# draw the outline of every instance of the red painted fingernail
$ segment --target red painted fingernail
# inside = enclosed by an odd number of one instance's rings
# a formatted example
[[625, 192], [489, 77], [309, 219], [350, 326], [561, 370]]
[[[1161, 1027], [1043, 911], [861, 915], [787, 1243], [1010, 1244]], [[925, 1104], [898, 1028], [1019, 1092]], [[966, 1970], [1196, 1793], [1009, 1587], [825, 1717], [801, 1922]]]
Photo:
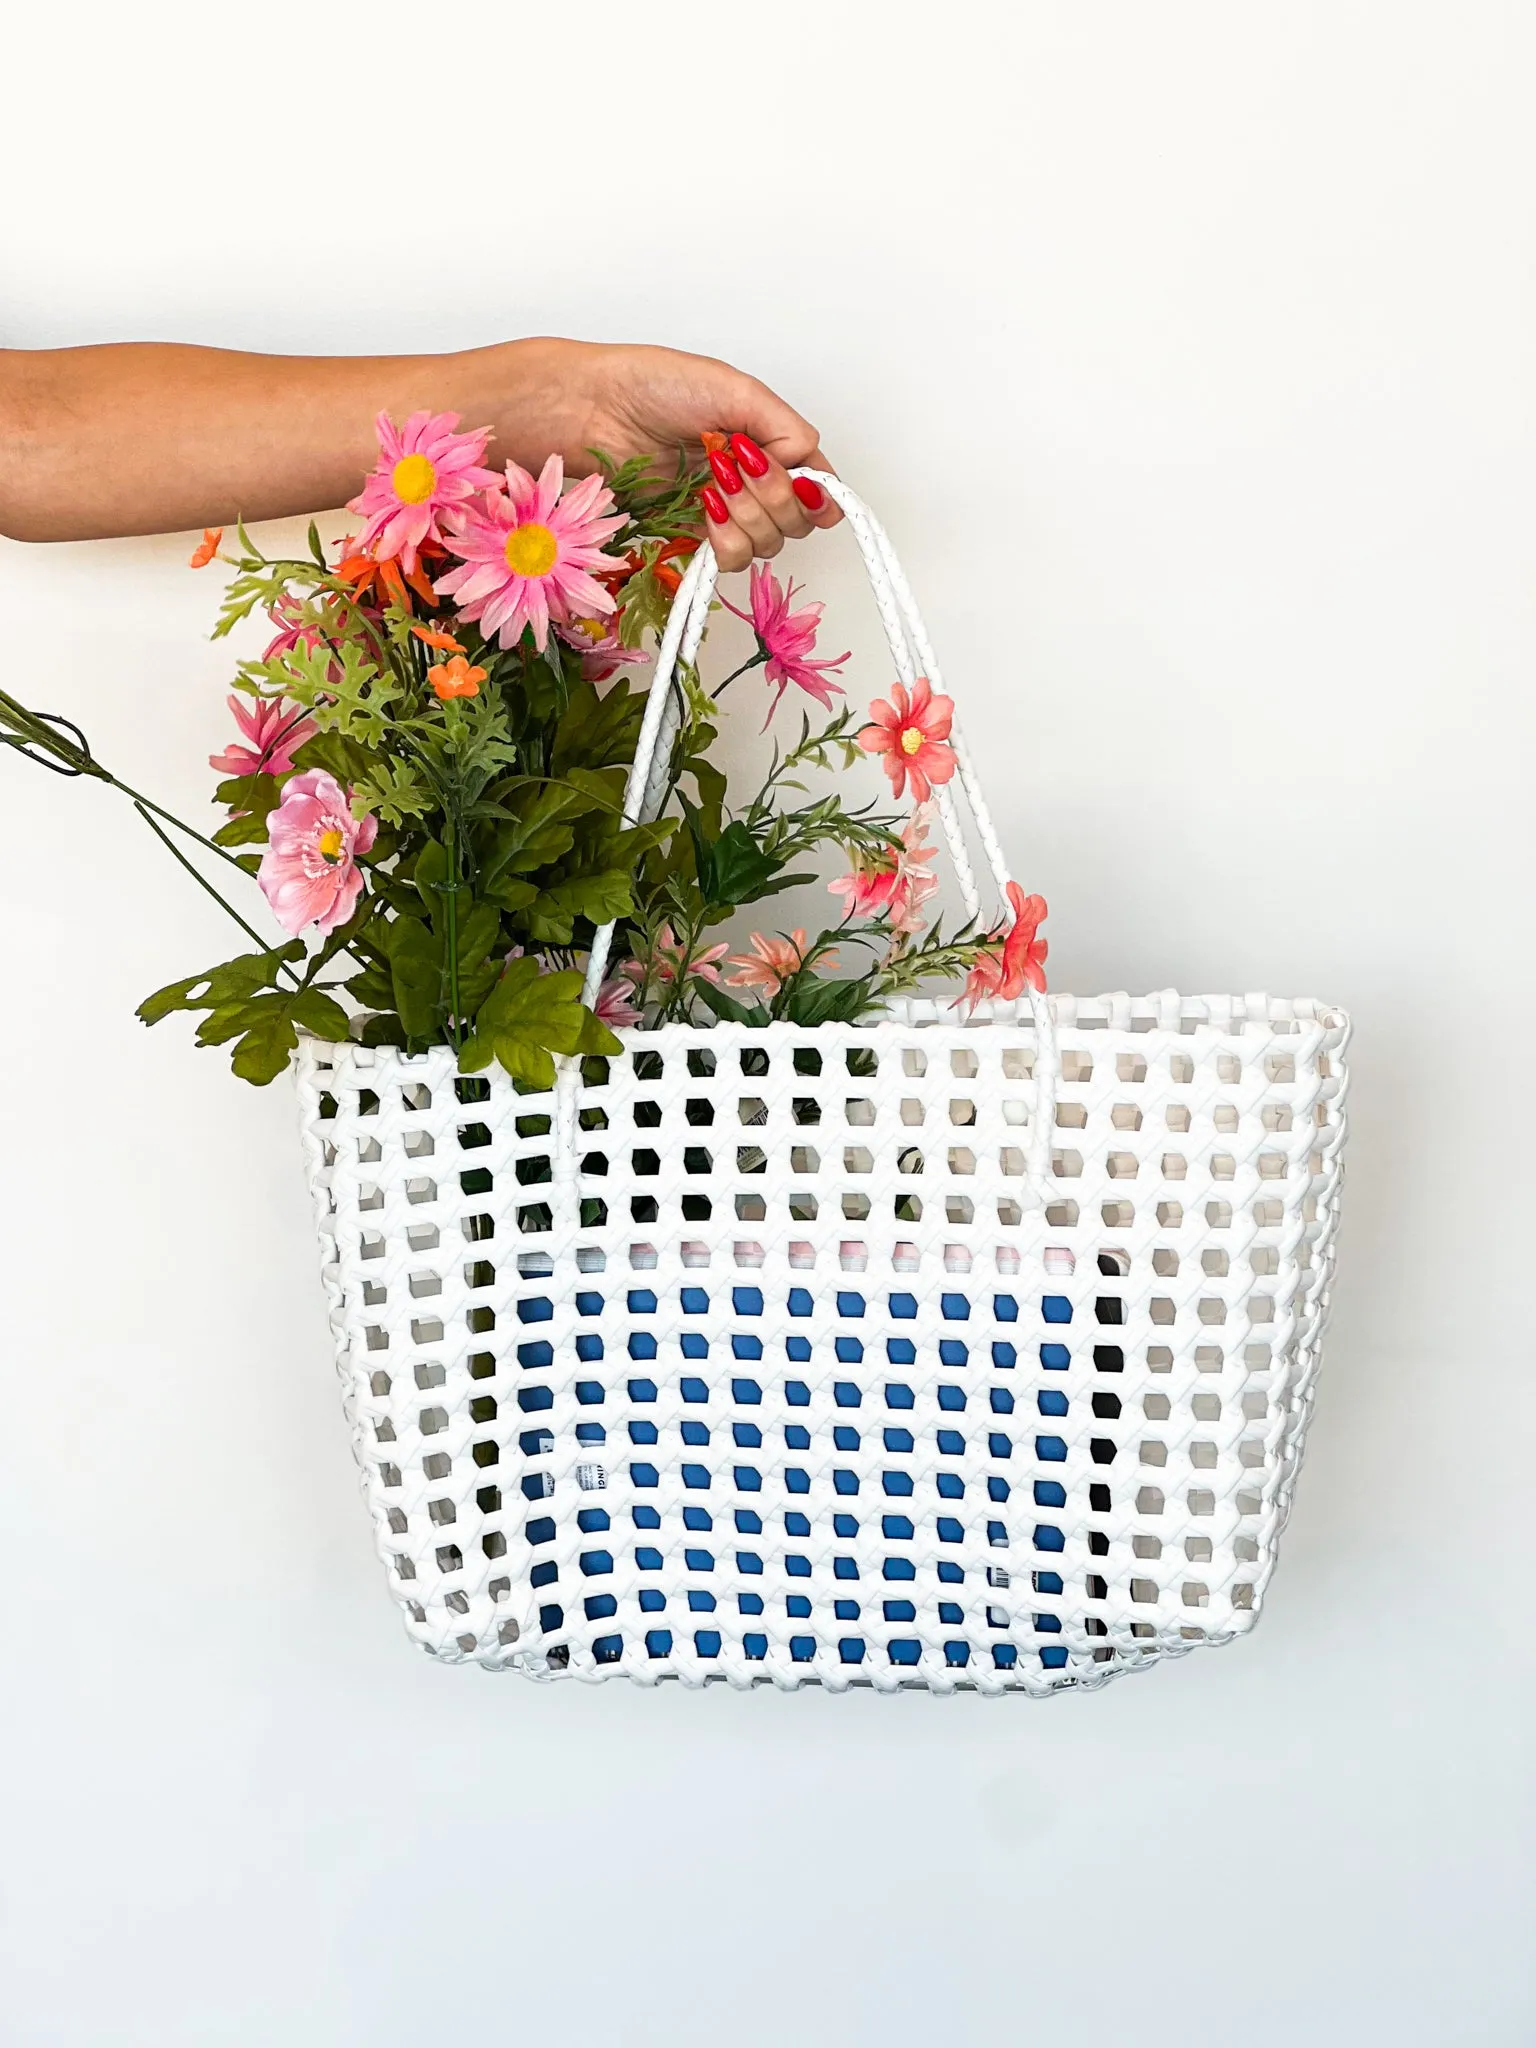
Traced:
[[709, 519], [716, 524], [726, 524], [730, 516], [727, 505], [719, 493], [712, 488], [706, 487], [700, 494], [702, 504]]
[[759, 446], [749, 437], [743, 433], [738, 432], [731, 435], [729, 445], [741, 468], [750, 477], [759, 478], [766, 474], [769, 468], [769, 460]]
[[796, 496], [804, 507], [812, 513], [820, 511], [826, 502], [825, 495], [821, 488], [808, 478], [798, 477], [793, 480], [793, 489]]
[[718, 451], [711, 451], [709, 455], [709, 466], [717, 481], [727, 494], [734, 495], [740, 492], [743, 487], [741, 476], [735, 464], [728, 455]]

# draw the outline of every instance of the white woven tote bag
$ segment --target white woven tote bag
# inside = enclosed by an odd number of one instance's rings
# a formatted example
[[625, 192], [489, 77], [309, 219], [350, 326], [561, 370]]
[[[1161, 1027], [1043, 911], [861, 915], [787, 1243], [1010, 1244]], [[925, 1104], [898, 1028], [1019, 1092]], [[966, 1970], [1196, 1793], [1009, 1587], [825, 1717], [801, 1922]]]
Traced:
[[[621, 1056], [568, 1064], [553, 1095], [520, 1094], [502, 1071], [460, 1077], [452, 1055], [306, 1043], [297, 1084], [338, 1362], [379, 1550], [412, 1638], [434, 1656], [542, 1676], [1049, 1694], [1245, 1633], [1259, 1616], [1304, 1446], [1334, 1259], [1348, 1020], [1317, 1001], [1162, 994], [1002, 1003], [976, 1013], [910, 1000], [866, 1024], [625, 1030]], [[627, 795], [629, 823], [656, 798], [675, 713], [671, 676], [698, 648], [717, 571], [707, 544], [695, 556], [668, 623]], [[815, 475], [849, 514], [902, 681], [942, 677], [884, 532], [838, 478]], [[969, 913], [979, 898], [950, 791], [965, 797], [1001, 903], [1007, 876], [957, 727], [958, 776], [938, 800]], [[602, 979], [612, 928], [593, 947], [587, 997]]]

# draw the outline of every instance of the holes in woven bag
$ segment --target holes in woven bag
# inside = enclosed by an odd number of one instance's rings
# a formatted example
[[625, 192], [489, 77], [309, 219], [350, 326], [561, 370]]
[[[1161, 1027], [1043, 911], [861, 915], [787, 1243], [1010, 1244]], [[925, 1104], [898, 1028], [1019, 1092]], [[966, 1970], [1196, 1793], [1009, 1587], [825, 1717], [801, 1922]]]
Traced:
[[872, 1126], [875, 1121], [875, 1106], [872, 1100], [865, 1098], [846, 1098], [844, 1105], [844, 1118], [848, 1125], [858, 1127]]
[[850, 1076], [857, 1078], [872, 1078], [878, 1073], [878, 1059], [873, 1047], [848, 1047], [845, 1057], [846, 1070]]
[[947, 1220], [953, 1224], [966, 1225], [974, 1221], [974, 1204], [970, 1197], [962, 1195], [948, 1195], [945, 1199], [945, 1211]]
[[488, 1081], [482, 1077], [459, 1076], [455, 1079], [454, 1088], [455, 1096], [460, 1104], [482, 1103], [490, 1100], [490, 1086]]
[[980, 1070], [978, 1057], [975, 1051], [969, 1048], [957, 1047], [950, 1050], [950, 1066], [952, 1074], [960, 1078], [971, 1079], [976, 1077]]
[[361, 1234], [359, 1246], [360, 1256], [364, 1261], [384, 1258], [387, 1244], [382, 1233], [376, 1232], [365, 1232]]
[[766, 1154], [760, 1146], [739, 1146], [736, 1152], [736, 1166], [739, 1173], [753, 1175], [760, 1175], [766, 1173]]
[[443, 1284], [440, 1276], [434, 1273], [426, 1272], [412, 1274], [409, 1279], [409, 1290], [412, 1297], [417, 1299], [434, 1297], [441, 1294]]
[[1003, 1048], [1001, 1055], [1001, 1071], [1004, 1079], [1019, 1080], [1032, 1078], [1034, 1071], [1034, 1057], [1032, 1049], [1015, 1046]]
[[1052, 1228], [1075, 1229], [1079, 1222], [1079, 1206], [1073, 1199], [1055, 1200], [1046, 1207], [1046, 1221]]
[[[1273, 1228], [1281, 1226], [1284, 1219], [1284, 1204], [1277, 1198], [1262, 1198], [1254, 1202], [1252, 1212], [1255, 1223], [1259, 1228]], [[1314, 1216], [1309, 1216], [1307, 1220], [1311, 1221], [1316, 1220]]]
[[1168, 1130], [1178, 1134], [1187, 1134], [1191, 1127], [1191, 1111], [1186, 1105], [1169, 1104], [1165, 1112], [1165, 1122]]
[[664, 1074], [663, 1060], [660, 1054], [653, 1050], [638, 1050], [631, 1055], [633, 1071], [636, 1079], [643, 1081], [653, 1081], [662, 1079]]
[[1182, 1203], [1175, 1201], [1163, 1201], [1158, 1204], [1156, 1210], [1156, 1217], [1160, 1227], [1176, 1230], [1182, 1228], [1184, 1213]]
[[444, 1330], [442, 1321], [435, 1317], [413, 1319], [411, 1323], [411, 1332], [413, 1341], [422, 1346], [442, 1341]]
[[754, 1222], [766, 1221], [766, 1204], [763, 1196], [751, 1193], [738, 1193], [735, 1198], [735, 1212], [738, 1221]]
[[414, 1130], [402, 1133], [402, 1147], [407, 1157], [414, 1159], [429, 1157], [435, 1153], [435, 1143], [431, 1134], [425, 1131]]
[[1121, 1179], [1131, 1179], [1137, 1177], [1139, 1170], [1139, 1162], [1134, 1153], [1120, 1151], [1109, 1153], [1107, 1163], [1107, 1170], [1110, 1178]]
[[868, 1148], [856, 1146], [845, 1148], [843, 1154], [844, 1169], [849, 1173], [863, 1175], [872, 1174], [874, 1163], [872, 1155]]
[[792, 1191], [788, 1198], [788, 1207], [791, 1220], [799, 1222], [814, 1221], [819, 1213], [819, 1206], [816, 1196], [808, 1191]]
[[761, 1047], [747, 1047], [740, 1050], [738, 1060], [740, 1072], [746, 1077], [760, 1077], [769, 1073], [769, 1061], [767, 1051]]
[[792, 1171], [797, 1174], [813, 1174], [819, 1171], [821, 1162], [819, 1152], [813, 1147], [802, 1145], [791, 1146], [790, 1155]]
[[659, 1102], [649, 1099], [638, 1101], [633, 1105], [632, 1116], [636, 1128], [649, 1129], [659, 1128], [662, 1120], [662, 1114]]
[[1192, 1057], [1185, 1053], [1172, 1053], [1169, 1057], [1169, 1066], [1170, 1078], [1175, 1085], [1187, 1085], [1194, 1080], [1194, 1063]]
[[706, 1078], [715, 1076], [716, 1070], [716, 1059], [714, 1053], [706, 1048], [689, 1050], [686, 1056], [687, 1073], [694, 1078]]
[[737, 1110], [739, 1123], [745, 1126], [761, 1126], [766, 1124], [768, 1120], [767, 1106], [763, 1098], [752, 1096], [738, 1097]]
[[1203, 1345], [1196, 1348], [1195, 1357], [1197, 1370], [1204, 1374], [1218, 1374], [1223, 1371], [1225, 1363], [1225, 1354], [1219, 1345]]
[[927, 1073], [927, 1056], [920, 1048], [910, 1046], [902, 1049], [901, 1066], [903, 1074], [913, 1077], [921, 1077]]
[[1022, 1177], [1025, 1171], [1025, 1155], [1021, 1149], [1013, 1147], [1002, 1147], [999, 1153], [1000, 1172], [1007, 1177]]
[[948, 1165], [950, 1173], [961, 1176], [975, 1175], [976, 1170], [976, 1156], [969, 1148], [955, 1147], [948, 1151]]
[[386, 1205], [382, 1188], [369, 1184], [361, 1184], [358, 1189], [357, 1204], [359, 1211], [366, 1212], [381, 1209]]
[[1136, 1511], [1139, 1515], [1152, 1516], [1162, 1515], [1164, 1508], [1164, 1496], [1160, 1488], [1149, 1486], [1139, 1488], [1136, 1498]]
[[1218, 1078], [1223, 1084], [1235, 1084], [1242, 1079], [1242, 1064], [1238, 1055], [1228, 1052], [1218, 1054], [1216, 1063]]
[[842, 1198], [842, 1212], [846, 1220], [861, 1221], [867, 1220], [871, 1212], [871, 1204], [869, 1196], [861, 1193], [845, 1193]]
[[1054, 1120], [1058, 1127], [1081, 1129], [1087, 1126], [1087, 1110], [1085, 1105], [1079, 1102], [1061, 1101], [1055, 1105]]
[[381, 1145], [372, 1138], [360, 1141], [357, 1150], [358, 1161], [362, 1164], [372, 1164], [379, 1163], [383, 1157]]
[[1227, 1318], [1227, 1309], [1225, 1301], [1215, 1297], [1202, 1297], [1198, 1303], [1197, 1311], [1199, 1320], [1203, 1325], [1216, 1326], [1224, 1324]]
[[[435, 1223], [408, 1225], [406, 1234], [409, 1247], [412, 1252], [422, 1252], [436, 1249], [440, 1243], [440, 1229]], [[466, 1219], [465, 1230], [468, 1235], [468, 1219]]]
[[358, 1116], [370, 1116], [378, 1113], [379, 1106], [379, 1098], [376, 1092], [370, 1089], [364, 1088], [359, 1091], [357, 1112]]
[[1121, 1103], [1113, 1106], [1111, 1113], [1111, 1121], [1116, 1130], [1138, 1131], [1142, 1125], [1142, 1114], [1139, 1108], [1132, 1104]]
[[[1008, 1228], [1016, 1228], [1022, 1224], [1023, 1214], [1021, 1204], [1010, 1198], [1003, 1197], [997, 1200], [996, 1209], [999, 1224]], [[1017, 1262], [1018, 1255], [1017, 1251], [1010, 1251], [1007, 1255]], [[1012, 1270], [1017, 1270], [1016, 1263]]]
[[1118, 1079], [1123, 1083], [1140, 1084], [1145, 1082], [1147, 1075], [1147, 1064], [1144, 1056], [1138, 1053], [1123, 1053], [1116, 1056], [1116, 1069]]
[[1118, 1199], [1104, 1201], [1101, 1205], [1101, 1219], [1107, 1227], [1119, 1229], [1129, 1229], [1135, 1227], [1135, 1206], [1128, 1200]]
[[[1267, 1054], [1263, 1061], [1263, 1069], [1270, 1082], [1293, 1083], [1296, 1079], [1295, 1056], [1291, 1051]], [[1327, 1068], [1326, 1056], [1320, 1056], [1318, 1063], [1319, 1072], [1325, 1072]]]
[[1132, 1552], [1136, 1558], [1147, 1561], [1154, 1561], [1161, 1557], [1163, 1548], [1161, 1540], [1153, 1535], [1145, 1533], [1136, 1533], [1132, 1540]]
[[1063, 1150], [1052, 1155], [1053, 1171], [1058, 1178], [1081, 1178], [1083, 1171], [1083, 1155], [1075, 1150]]
[[714, 1104], [708, 1098], [689, 1098], [685, 1104], [685, 1119], [691, 1127], [707, 1127], [713, 1124], [715, 1116]]
[[1170, 1418], [1171, 1406], [1169, 1396], [1155, 1392], [1149, 1392], [1143, 1396], [1142, 1408], [1145, 1418], [1151, 1421], [1165, 1421]]
[[794, 1049], [792, 1063], [794, 1072], [801, 1075], [818, 1076], [822, 1073], [822, 1060], [819, 1051], [812, 1047], [801, 1046]]

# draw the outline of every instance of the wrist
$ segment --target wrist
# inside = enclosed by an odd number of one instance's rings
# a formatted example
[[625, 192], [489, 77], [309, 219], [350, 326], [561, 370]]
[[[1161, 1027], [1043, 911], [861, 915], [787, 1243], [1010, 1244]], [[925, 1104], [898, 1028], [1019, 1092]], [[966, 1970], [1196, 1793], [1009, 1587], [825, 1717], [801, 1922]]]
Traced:
[[488, 459], [497, 466], [510, 459], [535, 473], [551, 453], [559, 453], [569, 473], [584, 473], [593, 466], [586, 450], [592, 439], [598, 409], [596, 399], [606, 349], [599, 344], [543, 336], [523, 338], [465, 352], [455, 360], [462, 395], [456, 401], [466, 427], [488, 424], [494, 429]]

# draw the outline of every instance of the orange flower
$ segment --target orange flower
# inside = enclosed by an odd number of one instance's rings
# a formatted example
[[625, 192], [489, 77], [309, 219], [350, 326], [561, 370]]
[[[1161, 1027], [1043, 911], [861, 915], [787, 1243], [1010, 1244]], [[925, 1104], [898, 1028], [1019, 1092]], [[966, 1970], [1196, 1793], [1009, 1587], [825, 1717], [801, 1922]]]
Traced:
[[427, 680], [439, 699], [444, 700], [477, 696], [488, 671], [482, 667], [470, 666], [461, 653], [428, 672]]
[[728, 438], [725, 434], [712, 430], [704, 430], [699, 437], [706, 454], [723, 453], [728, 450]]
[[[355, 600], [360, 603], [369, 600], [380, 606], [391, 602], [401, 609], [409, 612], [412, 608], [406, 585], [430, 608], [437, 603], [437, 596], [424, 568], [429, 557], [435, 554], [439, 562], [448, 559], [439, 551], [423, 545], [417, 566], [406, 574], [397, 560], [378, 561], [364, 553], [346, 554], [333, 573], [339, 580], [351, 586]], [[343, 549], [351, 544], [343, 541]]]
[[439, 629], [414, 624], [410, 629], [413, 635], [429, 647], [449, 654], [464, 655], [465, 648], [449, 634]]
[[195, 569], [199, 569], [207, 565], [215, 556], [222, 542], [224, 528], [204, 528], [203, 539], [189, 559], [189, 566]]

